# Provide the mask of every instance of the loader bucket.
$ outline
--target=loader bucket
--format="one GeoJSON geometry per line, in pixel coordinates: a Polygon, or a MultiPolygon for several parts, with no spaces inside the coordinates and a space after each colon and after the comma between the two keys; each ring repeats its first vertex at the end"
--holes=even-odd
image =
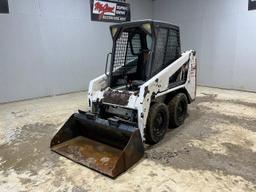
{"type": "Polygon", "coordinates": [[[139,160],[140,160],[144,153],[144,149],[139,129],[130,125],[121,123],[112,119],[106,120],[101,119],[91,114],[83,112],[79,112],[72,115],[54,137],[51,142],[51,150],[76,162],[113,178],[117,177],[120,174],[125,171],[133,165],[139,160]]]}

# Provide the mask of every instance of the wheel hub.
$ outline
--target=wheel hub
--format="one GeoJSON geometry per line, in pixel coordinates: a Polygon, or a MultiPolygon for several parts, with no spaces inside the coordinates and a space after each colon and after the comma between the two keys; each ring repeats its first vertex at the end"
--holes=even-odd
{"type": "Polygon", "coordinates": [[[159,136],[160,135],[163,133],[164,129],[163,130],[164,122],[164,114],[160,113],[159,113],[156,118],[154,124],[153,130],[155,134],[159,136]]]}

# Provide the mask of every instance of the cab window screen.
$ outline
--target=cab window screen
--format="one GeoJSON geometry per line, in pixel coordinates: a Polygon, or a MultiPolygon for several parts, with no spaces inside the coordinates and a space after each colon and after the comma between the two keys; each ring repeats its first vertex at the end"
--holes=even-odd
{"type": "Polygon", "coordinates": [[[115,71],[120,68],[124,66],[125,64],[126,55],[127,49],[128,39],[129,33],[127,32],[123,32],[116,42],[115,58],[114,63],[113,71],[115,71]]]}
{"type": "Polygon", "coordinates": [[[141,39],[139,34],[136,34],[132,37],[131,42],[133,54],[139,54],[141,49],[141,39]]]}
{"type": "Polygon", "coordinates": [[[179,32],[178,30],[170,29],[169,31],[167,44],[166,48],[165,61],[164,59],[165,66],[167,66],[173,62],[177,59],[179,58],[180,54],[180,49],[179,36],[179,32]]]}
{"type": "Polygon", "coordinates": [[[165,28],[158,28],[157,31],[156,46],[155,51],[155,55],[154,64],[152,70],[152,75],[154,75],[161,71],[164,66],[163,67],[165,54],[165,49],[167,41],[167,36],[168,30],[165,28]]]}

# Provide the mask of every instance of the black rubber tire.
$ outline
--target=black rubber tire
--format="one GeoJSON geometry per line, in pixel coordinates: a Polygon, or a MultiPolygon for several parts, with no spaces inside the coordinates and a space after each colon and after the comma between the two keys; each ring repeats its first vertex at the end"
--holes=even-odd
{"type": "Polygon", "coordinates": [[[150,108],[147,120],[147,123],[145,131],[145,135],[146,143],[149,144],[155,144],[162,140],[167,131],[169,124],[169,116],[168,107],[163,103],[154,103],[150,108]]]}
{"type": "Polygon", "coordinates": [[[183,124],[187,116],[188,102],[187,96],[183,93],[180,93],[178,94],[172,98],[168,104],[169,116],[169,124],[170,128],[176,128],[183,124]]]}

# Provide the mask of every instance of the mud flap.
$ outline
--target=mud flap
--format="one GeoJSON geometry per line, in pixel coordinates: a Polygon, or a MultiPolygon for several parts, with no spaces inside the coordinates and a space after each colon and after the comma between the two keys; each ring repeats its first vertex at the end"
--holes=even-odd
{"type": "Polygon", "coordinates": [[[70,159],[113,178],[124,172],[141,159],[144,153],[144,148],[139,129],[131,125],[120,123],[112,119],[106,120],[98,118],[92,114],[82,112],[73,114],[53,138],[50,146],[53,151],[70,159]]]}

